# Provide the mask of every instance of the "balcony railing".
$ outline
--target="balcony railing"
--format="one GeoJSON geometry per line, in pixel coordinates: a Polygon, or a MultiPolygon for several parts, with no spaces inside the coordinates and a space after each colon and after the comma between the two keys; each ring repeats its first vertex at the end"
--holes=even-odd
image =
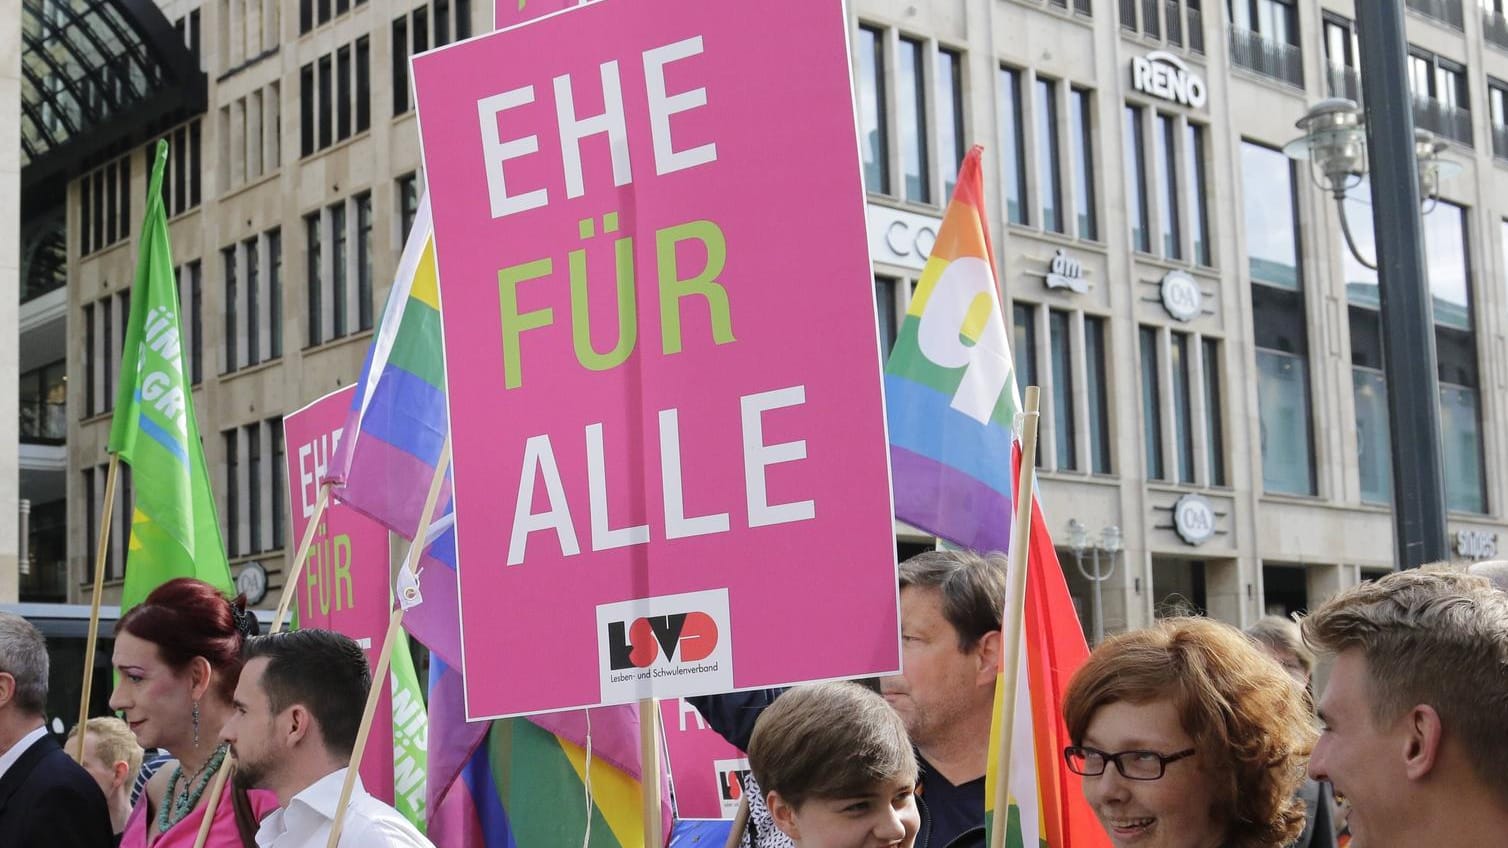
{"type": "Polygon", "coordinates": [[[1464,30],[1464,18],[1461,0],[1406,0],[1407,7],[1458,30],[1464,30]]]}
{"type": "Polygon", "coordinates": [[[1137,31],[1138,27],[1138,21],[1136,0],[1120,0],[1119,7],[1119,21],[1122,28],[1133,31],[1137,31]]]}
{"type": "Polygon", "coordinates": [[[1490,44],[1508,51],[1508,20],[1500,12],[1483,8],[1483,28],[1485,40],[1490,44]]]}
{"type": "Polygon", "coordinates": [[[1230,30],[1231,56],[1235,65],[1287,83],[1300,89],[1304,88],[1301,53],[1298,47],[1270,39],[1260,33],[1232,26],[1230,30]]]}
{"type": "Polygon", "coordinates": [[[1498,125],[1491,126],[1493,153],[1496,158],[1508,160],[1508,126],[1498,125]]]}
{"type": "Polygon", "coordinates": [[[67,432],[66,405],[62,403],[55,403],[33,400],[22,400],[19,404],[19,437],[22,442],[41,444],[60,444],[65,441],[67,432]]]}
{"type": "Polygon", "coordinates": [[[1362,101],[1362,88],[1359,73],[1356,69],[1332,63],[1327,65],[1328,92],[1331,97],[1350,99],[1360,105],[1362,101]]]}
{"type": "Polygon", "coordinates": [[[1204,53],[1204,30],[1201,11],[1193,8],[1186,9],[1188,37],[1187,42],[1189,47],[1193,52],[1204,53]]]}
{"type": "Polygon", "coordinates": [[[1179,46],[1183,45],[1183,30],[1181,16],[1183,3],[1179,0],[1166,0],[1165,5],[1167,40],[1172,45],[1179,46]]]}
{"type": "Polygon", "coordinates": [[[1160,20],[1161,16],[1159,5],[1155,0],[1144,0],[1142,5],[1143,11],[1143,25],[1142,30],[1143,34],[1156,38],[1161,38],[1160,20]]]}
{"type": "Polygon", "coordinates": [[[1416,126],[1461,143],[1469,147],[1473,145],[1472,136],[1471,115],[1469,111],[1429,98],[1414,97],[1413,108],[1416,126]]]}

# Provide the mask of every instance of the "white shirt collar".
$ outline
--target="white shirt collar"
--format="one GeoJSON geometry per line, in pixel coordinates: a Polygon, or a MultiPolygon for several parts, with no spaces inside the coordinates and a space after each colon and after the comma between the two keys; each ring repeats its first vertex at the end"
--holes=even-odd
{"type": "Polygon", "coordinates": [[[2,778],[21,756],[34,744],[48,734],[45,725],[36,728],[24,736],[14,745],[0,756],[0,778],[2,778]]]}
{"type": "MultiPolygon", "coordinates": [[[[291,844],[300,845],[333,819],[348,768],[342,768],[328,774],[294,795],[286,806],[275,811],[263,820],[254,838],[260,848],[268,848],[289,832],[296,834],[291,844]]],[[[358,773],[355,779],[348,807],[348,813],[366,793],[358,773]]]]}

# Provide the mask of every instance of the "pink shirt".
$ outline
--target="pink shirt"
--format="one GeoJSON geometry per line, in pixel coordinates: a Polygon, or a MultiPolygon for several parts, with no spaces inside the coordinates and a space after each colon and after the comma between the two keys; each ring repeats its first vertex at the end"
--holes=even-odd
{"type": "MultiPolygon", "coordinates": [[[[205,848],[242,848],[235,820],[234,804],[231,795],[233,787],[228,780],[216,809],[205,848]]],[[[193,848],[203,817],[205,805],[201,804],[149,844],[152,848],[193,848]]],[[[128,820],[122,835],[121,848],[148,848],[148,824],[155,830],[155,814],[149,823],[147,814],[148,800],[144,790],[128,820]]],[[[263,790],[250,790],[249,797],[255,817],[259,821],[278,808],[276,796],[272,792],[263,790]]]]}

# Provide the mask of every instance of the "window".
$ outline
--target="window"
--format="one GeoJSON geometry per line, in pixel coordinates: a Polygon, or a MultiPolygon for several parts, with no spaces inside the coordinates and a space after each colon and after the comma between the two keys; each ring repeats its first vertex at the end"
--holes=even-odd
{"type": "Polygon", "coordinates": [[[1061,211],[1062,201],[1057,120],[1057,85],[1055,81],[1039,77],[1036,82],[1035,118],[1037,129],[1038,190],[1041,202],[1041,218],[1044,229],[1063,233],[1065,225],[1061,211]]]}
{"type": "Polygon", "coordinates": [[[1501,159],[1508,159],[1508,83],[1488,77],[1489,109],[1493,156],[1501,159]]]}
{"type": "MultiPolygon", "coordinates": [[[[412,109],[411,88],[409,72],[409,57],[430,48],[428,33],[433,32],[435,37],[433,46],[438,47],[450,42],[470,37],[470,4],[465,0],[456,0],[453,17],[449,0],[437,0],[432,4],[421,6],[391,21],[393,115],[404,114],[412,109]]],[[[366,48],[358,44],[358,52],[366,48]]]]}
{"type": "Polygon", "coordinates": [[[221,252],[225,288],[224,313],[225,328],[224,373],[229,373],[279,357],[281,353],[281,231],[274,229],[223,248],[221,252]]]}
{"type": "Polygon", "coordinates": [[[1073,88],[1070,95],[1069,130],[1073,164],[1075,171],[1075,203],[1077,214],[1077,234],[1084,239],[1099,240],[1095,190],[1095,171],[1093,159],[1092,108],[1092,95],[1088,90],[1073,88]]]}
{"type": "Polygon", "coordinates": [[[1018,303],[1013,306],[1014,348],[1018,386],[1040,385],[1038,374],[1035,317],[1036,308],[1028,304],[1018,303]]]}
{"type": "Polygon", "coordinates": [[[308,325],[307,332],[308,346],[315,346],[324,342],[323,325],[323,282],[325,278],[322,269],[322,233],[321,214],[317,212],[305,216],[306,253],[307,311],[308,325]]]}
{"type": "Polygon", "coordinates": [[[1140,359],[1142,371],[1143,421],[1149,479],[1163,479],[1187,485],[1226,485],[1221,398],[1220,339],[1144,325],[1140,329],[1140,359]]]}
{"type": "Polygon", "coordinates": [[[1220,343],[1217,339],[1204,338],[1202,342],[1202,371],[1204,380],[1205,437],[1208,483],[1217,486],[1226,486],[1221,369],[1220,343]]]}
{"type": "Polygon", "coordinates": [[[1308,383],[1305,305],[1299,262],[1296,195],[1297,180],[1292,164],[1281,152],[1244,140],[1241,152],[1245,225],[1254,325],[1264,490],[1271,494],[1316,495],[1316,486],[1308,383]]]}
{"type": "Polygon", "coordinates": [[[307,250],[307,285],[308,343],[310,347],[347,336],[351,332],[371,329],[373,323],[372,300],[372,256],[370,190],[304,215],[307,250]],[[328,264],[324,255],[328,246],[328,264]],[[354,241],[355,254],[350,249],[354,241]]]}
{"type": "Polygon", "coordinates": [[[1326,72],[1329,96],[1350,99],[1359,104],[1363,101],[1359,69],[1359,42],[1353,21],[1326,11],[1323,20],[1324,46],[1327,66],[1326,72]]]}
{"type": "Polygon", "coordinates": [[[1169,350],[1172,385],[1174,443],[1177,454],[1177,482],[1191,484],[1195,482],[1194,459],[1192,376],[1192,364],[1190,358],[1190,335],[1173,331],[1169,350]]]}
{"type": "MultiPolygon", "coordinates": [[[[130,467],[122,462],[117,473],[117,489],[113,503],[108,541],[105,547],[104,579],[110,582],[123,579],[134,505],[134,489],[130,467]]],[[[99,518],[104,508],[105,490],[108,479],[108,465],[102,464],[83,470],[86,513],[85,527],[87,538],[86,548],[91,559],[88,570],[89,581],[94,579],[94,569],[100,564],[92,559],[98,550],[99,518]]]]}
{"type": "Polygon", "coordinates": [[[938,149],[944,157],[950,156],[957,165],[950,169],[944,161],[942,170],[943,190],[941,201],[945,204],[952,198],[957,172],[966,153],[962,83],[962,58],[958,52],[940,48],[936,52],[936,74],[938,138],[938,149]]]}
{"type": "Polygon", "coordinates": [[[1147,253],[1151,252],[1150,218],[1148,207],[1146,179],[1146,160],[1145,143],[1142,132],[1144,111],[1142,107],[1127,105],[1125,112],[1125,126],[1126,142],[1124,166],[1129,193],[1127,203],[1131,225],[1131,241],[1135,249],[1147,253]]]}
{"type": "Polygon", "coordinates": [[[1233,64],[1303,89],[1302,57],[1299,49],[1297,12],[1294,0],[1228,0],[1231,24],[1230,35],[1233,64]]]}
{"type": "Polygon", "coordinates": [[[1120,0],[1120,24],[1123,30],[1133,33],[1140,33],[1145,39],[1165,40],[1168,45],[1176,47],[1186,46],[1196,53],[1203,52],[1204,46],[1202,13],[1200,0],[1120,0]]]}
{"type": "Polygon", "coordinates": [[[1508,3],[1503,0],[1478,0],[1482,10],[1483,33],[1487,43],[1500,49],[1508,49],[1508,18],[1505,18],[1505,11],[1508,11],[1508,3]]]}
{"type": "Polygon", "coordinates": [[[280,418],[271,418],[222,431],[226,455],[226,544],[231,557],[260,554],[281,549],[284,543],[283,515],[285,511],[284,450],[280,418]]]}
{"type": "Polygon", "coordinates": [[[128,239],[130,234],[130,156],[125,156],[98,168],[80,178],[80,255],[84,256],[128,239]]]}
{"type": "Polygon", "coordinates": [[[371,232],[372,228],[371,203],[371,192],[364,192],[355,197],[357,253],[356,261],[358,330],[367,330],[373,327],[371,232]]]}
{"type": "Polygon", "coordinates": [[[876,308],[879,338],[881,347],[882,359],[887,361],[895,343],[899,325],[897,318],[897,296],[902,282],[894,277],[876,275],[874,279],[876,308]]]}
{"type": "Polygon", "coordinates": [[[1139,331],[1140,357],[1142,385],[1143,426],[1145,442],[1145,461],[1148,480],[1165,478],[1162,437],[1162,420],[1160,374],[1159,332],[1155,327],[1142,326],[1139,331]]]}
{"type": "Polygon", "coordinates": [[[1209,194],[1208,171],[1206,165],[1205,128],[1197,124],[1187,123],[1185,127],[1185,163],[1187,170],[1187,197],[1194,261],[1203,266],[1213,266],[1208,207],[1209,194]]]}
{"type": "Polygon", "coordinates": [[[331,0],[299,0],[299,34],[303,35],[345,13],[353,7],[363,5],[367,0],[335,0],[333,15],[331,0]]]}
{"type": "Polygon", "coordinates": [[[94,304],[85,303],[82,308],[82,321],[84,332],[84,366],[85,390],[84,417],[88,418],[94,415],[98,407],[96,396],[96,364],[98,357],[95,346],[94,304]]]}
{"type": "Polygon", "coordinates": [[[1097,474],[1112,474],[1110,439],[1110,420],[1108,404],[1107,344],[1105,334],[1105,319],[1101,317],[1084,315],[1085,340],[1085,368],[1088,408],[1091,471],[1097,474]]]}
{"type": "Polygon", "coordinates": [[[368,37],[364,36],[302,67],[300,71],[301,100],[301,155],[306,156],[325,149],[370,128],[370,53],[368,37]]]}
{"type": "Polygon", "coordinates": [[[1070,328],[1072,318],[1068,312],[1054,309],[1049,311],[1049,332],[1052,374],[1051,388],[1053,432],[1056,459],[1055,466],[1058,470],[1072,470],[1078,467],[1076,459],[1074,395],[1072,344],[1070,328]]]}
{"type": "Polygon", "coordinates": [[[67,380],[65,360],[61,359],[19,375],[19,435],[21,442],[37,444],[63,444],[67,434],[66,403],[67,380]]]}
{"type": "Polygon", "coordinates": [[[962,56],[958,52],[939,47],[934,41],[898,34],[892,30],[867,24],[859,26],[856,52],[861,158],[867,191],[923,204],[944,203],[965,151],[963,136],[962,56]],[[896,155],[892,162],[892,142],[896,155]]]}
{"type": "Polygon", "coordinates": [[[1198,264],[1209,266],[1213,261],[1208,220],[1209,189],[1204,126],[1187,121],[1184,116],[1161,112],[1140,105],[1128,105],[1126,111],[1127,148],[1125,157],[1131,214],[1133,245],[1142,252],[1157,254],[1172,260],[1191,258],[1198,264]],[[1146,144],[1149,136],[1152,143],[1149,163],[1146,144]],[[1193,246],[1192,258],[1187,255],[1187,243],[1193,246]],[[1152,230],[1154,203],[1156,231],[1152,230]],[[1185,243],[1185,221],[1190,237],[1185,243]]]}
{"type": "MultiPolygon", "coordinates": [[[[1479,375],[1475,335],[1467,232],[1468,210],[1442,199],[1423,219],[1428,276],[1432,298],[1440,398],[1440,420],[1447,507],[1454,512],[1486,513],[1487,509],[1479,375]]],[[[1385,504],[1391,500],[1390,432],[1376,273],[1349,260],[1346,266],[1361,500],[1385,504]]],[[[1369,192],[1364,184],[1348,196],[1346,210],[1359,250],[1375,250],[1369,192]]],[[[1508,243],[1508,228],[1504,228],[1505,247],[1508,243]]]]}
{"type": "Polygon", "coordinates": [[[913,39],[902,37],[898,41],[897,94],[897,114],[904,193],[905,199],[923,203],[931,202],[928,172],[929,153],[924,129],[926,105],[923,56],[924,50],[922,43],[913,39]]]}
{"type": "Polygon", "coordinates": [[[193,260],[176,268],[180,305],[180,319],[185,338],[183,348],[186,352],[186,365],[192,386],[202,383],[202,268],[199,260],[193,260]]]}
{"type": "Polygon", "coordinates": [[[1427,52],[1411,48],[1408,59],[1411,91],[1414,97],[1414,112],[1416,125],[1468,146],[1472,145],[1470,102],[1465,68],[1459,64],[1427,52]]]}
{"type": "Polygon", "coordinates": [[[1025,225],[1029,223],[1026,213],[1026,174],[1024,128],[1024,113],[1021,97],[1022,72],[1014,69],[1002,67],[1000,71],[1000,97],[1002,168],[1004,176],[1008,219],[1010,223],[1025,225]]]}
{"type": "Polygon", "coordinates": [[[418,201],[418,185],[417,174],[411,173],[397,178],[398,217],[400,228],[400,243],[406,243],[410,231],[417,213],[418,201]]]}
{"type": "MultiPolygon", "coordinates": [[[[161,195],[166,215],[171,219],[199,205],[202,197],[201,144],[202,133],[200,120],[196,119],[167,132],[161,139],[169,143],[168,161],[164,171],[161,189],[161,195]]],[[[155,162],[156,140],[145,145],[143,152],[143,173],[150,178],[151,170],[155,162]]]]}
{"type": "Polygon", "coordinates": [[[1159,114],[1156,119],[1154,137],[1154,155],[1160,230],[1162,238],[1162,256],[1173,259],[1182,258],[1182,230],[1178,208],[1179,204],[1177,154],[1178,146],[1175,119],[1167,114],[1159,114]]]}
{"type": "Polygon", "coordinates": [[[105,296],[82,306],[84,338],[85,419],[114,409],[114,381],[119,369],[121,349],[129,316],[129,290],[105,296]],[[119,326],[115,323],[119,315],[119,326]]]}

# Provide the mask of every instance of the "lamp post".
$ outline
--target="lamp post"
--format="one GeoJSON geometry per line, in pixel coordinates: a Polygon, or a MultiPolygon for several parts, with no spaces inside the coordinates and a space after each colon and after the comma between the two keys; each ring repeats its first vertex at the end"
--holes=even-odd
{"type": "Polygon", "coordinates": [[[1390,425],[1395,556],[1398,567],[1412,567],[1448,557],[1432,300],[1425,271],[1420,210],[1421,196],[1432,210],[1442,180],[1462,170],[1460,164],[1439,157],[1446,145],[1430,133],[1413,127],[1401,37],[1401,11],[1397,0],[1358,4],[1358,24],[1364,13],[1384,19],[1370,29],[1397,27],[1398,32],[1385,38],[1363,26],[1363,83],[1369,111],[1365,118],[1355,102],[1336,98],[1317,103],[1297,124],[1305,134],[1283,148],[1291,159],[1311,161],[1315,183],[1334,198],[1347,247],[1360,263],[1377,271],[1384,369],[1390,425]],[[1371,169],[1373,222],[1378,257],[1371,259],[1360,253],[1351,232],[1344,201],[1347,192],[1359,184],[1371,169]],[[1416,174],[1416,179],[1396,179],[1399,174],[1416,174]],[[1386,66],[1396,52],[1396,67],[1386,66]]]}
{"type": "Polygon", "coordinates": [[[1113,524],[1102,529],[1098,538],[1090,540],[1084,525],[1076,519],[1070,519],[1068,525],[1069,545],[1074,554],[1078,571],[1092,585],[1092,645],[1098,645],[1104,637],[1102,584],[1113,575],[1122,544],[1121,530],[1113,524]],[[1091,556],[1092,572],[1084,568],[1084,556],[1087,551],[1091,556]],[[1108,566],[1102,573],[1100,554],[1105,553],[1108,566]]]}

